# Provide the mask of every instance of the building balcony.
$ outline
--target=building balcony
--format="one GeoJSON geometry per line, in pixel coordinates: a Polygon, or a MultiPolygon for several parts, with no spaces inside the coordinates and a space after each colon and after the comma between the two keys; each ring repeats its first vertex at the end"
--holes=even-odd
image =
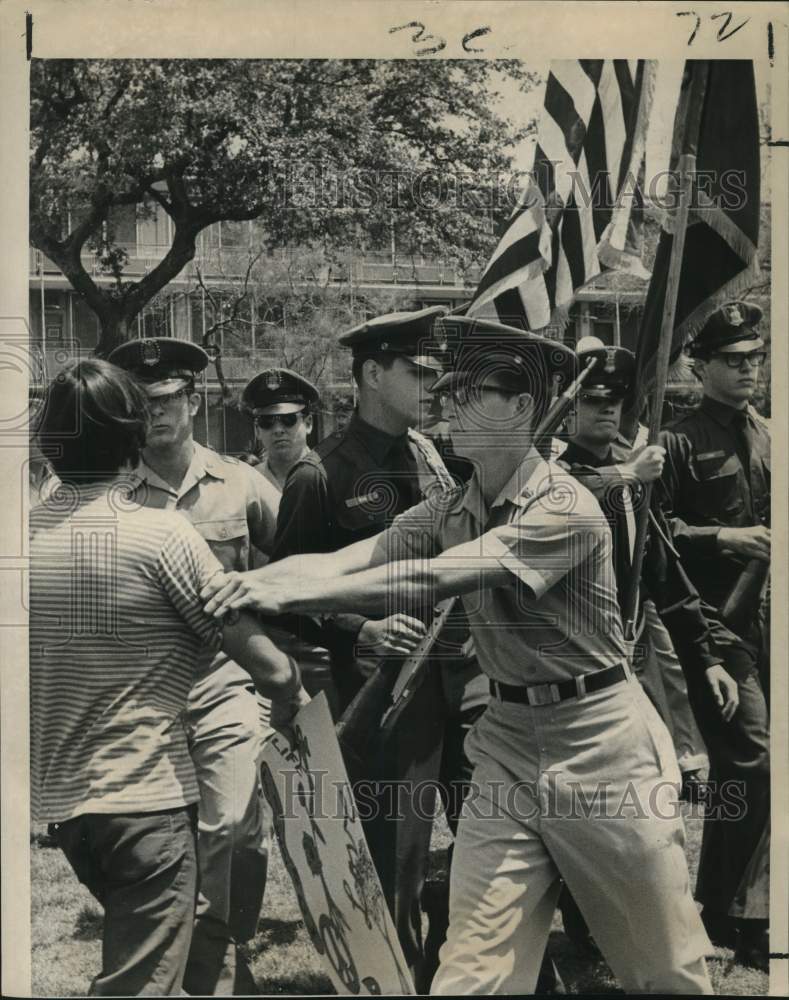
{"type": "MultiPolygon", "coordinates": [[[[333,267],[329,274],[329,281],[339,284],[351,282],[356,286],[396,286],[415,287],[428,286],[467,291],[475,287],[482,273],[478,266],[461,271],[454,263],[416,257],[392,259],[390,254],[370,252],[356,257],[349,254],[343,265],[333,267]]],[[[171,283],[177,285],[196,281],[198,269],[207,283],[220,285],[224,282],[235,282],[245,276],[249,263],[249,251],[242,247],[203,247],[171,283]]],[[[162,244],[119,244],[127,255],[123,276],[132,279],[140,278],[154,269],[166,254],[168,247],[162,244]]],[[[44,253],[31,247],[29,253],[29,271],[31,278],[47,279],[62,277],[60,270],[44,253]]],[[[90,275],[100,283],[113,281],[112,276],[102,269],[94,252],[86,249],[82,255],[83,264],[90,275]]],[[[274,259],[287,260],[288,250],[279,250],[271,254],[274,259]]]]}

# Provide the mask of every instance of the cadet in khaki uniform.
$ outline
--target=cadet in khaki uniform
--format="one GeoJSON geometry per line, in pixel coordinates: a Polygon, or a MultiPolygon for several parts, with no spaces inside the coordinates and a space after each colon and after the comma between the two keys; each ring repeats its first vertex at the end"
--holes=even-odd
{"type": "Polygon", "coordinates": [[[479,322],[462,333],[453,371],[436,382],[435,390],[446,393],[454,448],[478,466],[468,485],[396,517],[391,529],[331,556],[292,559],[276,567],[210,581],[206,610],[221,615],[229,608],[246,606],[270,612],[380,611],[394,602],[409,610],[452,594],[462,594],[480,664],[490,680],[491,702],[465,744],[475,769],[458,830],[451,880],[449,933],[430,992],[449,995],[531,992],[535,985],[562,876],[572,890],[605,957],[627,993],[712,993],[704,956],[712,950],[689,891],[683,827],[676,798],[679,776],[668,732],[638,684],[630,678],[613,574],[610,530],[593,496],[559,467],[543,460],[532,446],[532,431],[545,406],[557,367],[569,378],[575,358],[561,343],[479,322]]]}
{"type": "Polygon", "coordinates": [[[753,303],[733,300],[711,316],[690,347],[705,394],[698,409],[671,423],[661,437],[667,457],[661,483],[665,511],[672,519],[674,542],[690,577],[714,618],[721,619],[737,635],[720,650],[740,689],[740,709],[729,724],[722,723],[703,689],[689,681],[689,695],[708,749],[713,796],[709,799],[696,891],[707,929],[716,943],[737,948],[737,957],[747,964],[768,968],[767,927],[769,912],[765,896],[759,907],[733,908],[742,879],[755,854],[766,850],[763,834],[770,816],[768,605],[756,589],[752,599],[741,606],[736,621],[722,614],[728,597],[746,573],[766,582],[770,556],[770,436],[766,425],[750,404],[756,388],[757,374],[767,355],[757,328],[763,312],[753,303]],[[747,807],[734,823],[722,810],[721,791],[727,781],[743,782],[747,807]]]}
{"type": "MultiPolygon", "coordinates": [[[[255,935],[266,879],[270,817],[258,783],[257,761],[267,728],[267,703],[260,703],[248,673],[225,656],[201,658],[188,703],[187,722],[191,752],[200,790],[198,854],[200,869],[200,894],[184,987],[190,994],[227,995],[254,992],[254,981],[236,946],[255,935]]],[[[177,510],[189,519],[227,571],[251,568],[252,546],[266,554],[273,540],[278,498],[275,488],[253,468],[203,447],[193,439],[193,421],[201,399],[194,389],[195,376],[207,366],[208,356],[197,344],[165,338],[127,342],[112,353],[112,362],[132,372],[142,383],[150,402],[150,422],[142,461],[136,471],[139,479],[137,498],[147,507],[177,510]]]]}
{"type": "MultiPolygon", "coordinates": [[[[427,389],[442,369],[432,337],[433,322],[446,311],[436,307],[414,312],[396,313],[374,318],[342,335],[338,341],[353,352],[353,371],[358,389],[358,407],[344,433],[326,438],[291,470],[280,504],[272,561],[297,553],[328,552],[380,532],[392,519],[430,493],[454,484],[434,446],[415,429],[429,413],[432,400],[427,389]]],[[[457,614],[440,635],[426,677],[393,730],[382,733],[366,773],[354,777],[379,781],[384,801],[391,782],[426,783],[419,814],[404,801],[405,818],[396,820],[381,813],[365,825],[369,845],[406,957],[419,987],[427,974],[422,943],[420,901],[427,866],[432,818],[429,808],[430,783],[440,786],[450,826],[455,825],[469,768],[462,753],[464,737],[489,697],[470,645],[466,620],[457,614]]],[[[341,711],[348,705],[381,656],[404,655],[412,650],[425,630],[422,621],[398,613],[374,619],[361,615],[332,616],[325,633],[341,711]]],[[[431,893],[425,900],[434,930],[443,922],[440,894],[431,893]]]]}

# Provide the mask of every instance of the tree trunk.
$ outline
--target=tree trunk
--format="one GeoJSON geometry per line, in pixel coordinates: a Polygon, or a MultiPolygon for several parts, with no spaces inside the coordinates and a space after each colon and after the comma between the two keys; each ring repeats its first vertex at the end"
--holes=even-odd
{"type": "Polygon", "coordinates": [[[114,349],[129,339],[132,331],[136,314],[130,315],[119,310],[108,311],[101,318],[101,330],[99,340],[93,353],[97,357],[107,359],[114,349]]]}

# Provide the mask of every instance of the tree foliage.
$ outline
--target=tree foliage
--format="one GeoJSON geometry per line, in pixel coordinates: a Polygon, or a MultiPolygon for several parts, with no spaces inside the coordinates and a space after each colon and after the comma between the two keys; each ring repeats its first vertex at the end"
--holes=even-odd
{"type": "Polygon", "coordinates": [[[138,312],[194,258],[198,233],[218,221],[261,219],[267,247],[321,245],[326,252],[348,246],[388,246],[393,235],[400,244],[461,262],[483,261],[491,249],[495,224],[511,209],[511,150],[534,123],[513,124],[496,111],[497,87],[503,76],[515,77],[526,90],[536,79],[515,62],[458,61],[134,60],[33,60],[31,75],[31,242],[53,260],[100,319],[103,333],[97,351],[105,354],[126,337],[138,312]],[[137,281],[125,277],[126,254],[113,229],[113,209],[155,202],[172,218],[172,245],[156,266],[137,281]],[[98,272],[113,279],[99,284],[84,263],[85,251],[93,250],[98,272]]]}
{"type": "Polygon", "coordinates": [[[348,262],[338,261],[320,249],[303,247],[287,253],[267,254],[261,244],[253,239],[233,256],[231,272],[207,279],[198,265],[189,281],[165,288],[149,303],[153,310],[160,308],[165,331],[170,299],[185,300],[199,315],[194,339],[214,355],[217,376],[225,403],[239,404],[238,394],[230,382],[240,361],[258,362],[262,354],[267,363],[295,370],[323,389],[334,381],[351,384],[351,353],[337,345],[337,331],[352,327],[361,309],[374,315],[406,308],[407,292],[395,286],[383,289],[366,290],[363,296],[348,282],[348,262]]]}

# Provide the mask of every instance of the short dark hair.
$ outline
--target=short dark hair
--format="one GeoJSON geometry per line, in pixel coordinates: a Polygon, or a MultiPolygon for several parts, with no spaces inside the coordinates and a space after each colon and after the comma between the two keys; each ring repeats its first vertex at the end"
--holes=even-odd
{"type": "Polygon", "coordinates": [[[368,354],[358,355],[353,358],[352,367],[352,375],[354,380],[358,386],[362,386],[362,369],[365,362],[369,360],[374,360],[385,370],[389,370],[393,365],[395,360],[398,356],[397,352],[383,351],[376,351],[368,354]]]}
{"type": "Polygon", "coordinates": [[[49,384],[36,433],[41,447],[46,446],[53,467],[61,481],[82,484],[96,483],[113,478],[125,464],[136,464],[144,445],[148,411],[147,400],[141,388],[127,372],[104,360],[88,359],[69,364],[49,384]]]}

